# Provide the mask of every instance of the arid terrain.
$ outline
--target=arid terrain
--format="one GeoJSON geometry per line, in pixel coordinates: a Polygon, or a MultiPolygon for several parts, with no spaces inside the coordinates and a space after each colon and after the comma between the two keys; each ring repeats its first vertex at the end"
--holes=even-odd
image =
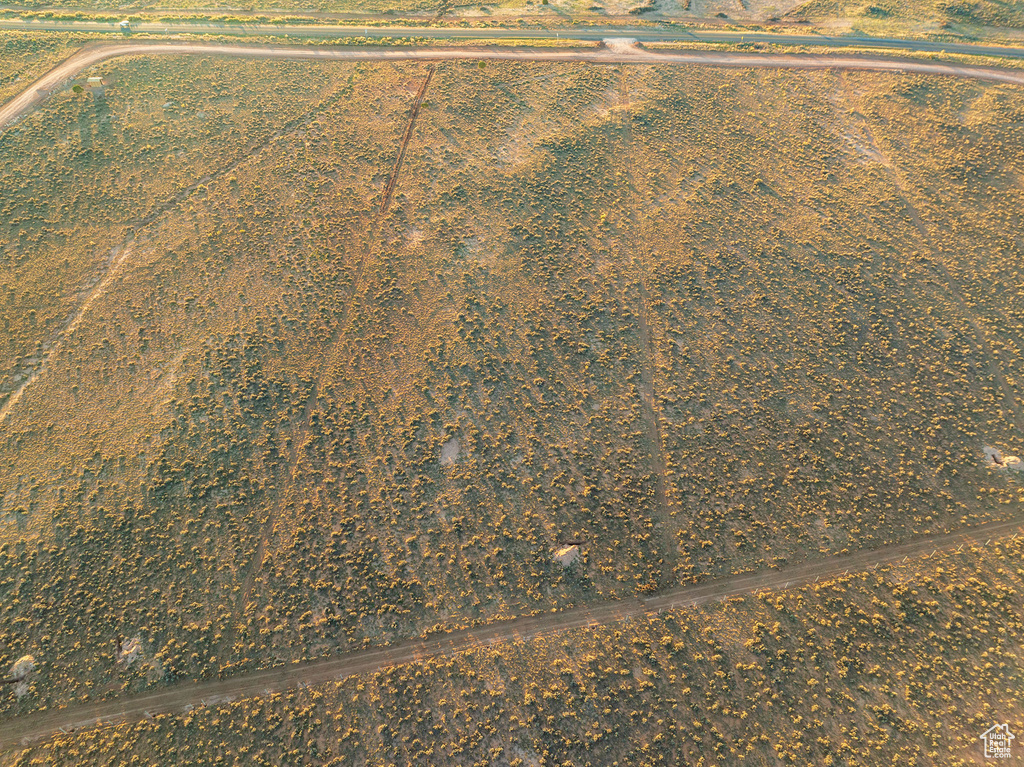
{"type": "Polygon", "coordinates": [[[466,21],[477,23],[558,25],[568,23],[643,23],[680,22],[700,25],[747,24],[808,24],[832,31],[857,31],[878,35],[947,35],[975,37],[999,30],[1006,32],[1024,29],[1024,10],[1018,0],[807,0],[487,0],[473,4],[448,0],[259,0],[246,4],[218,4],[203,0],[153,0],[149,2],[122,3],[111,0],[25,0],[4,6],[0,16],[36,15],[40,18],[78,18],[98,16],[141,18],[145,16],[230,19],[240,21],[275,18],[289,20],[318,18],[322,20],[357,19],[384,20],[407,19],[444,24],[466,21]]]}
{"type": "MultiPolygon", "coordinates": [[[[0,695],[1,719],[427,638],[479,625],[816,562],[1023,517],[1024,488],[1008,457],[1024,449],[1023,292],[1024,103],[1020,86],[919,73],[748,69],[550,61],[268,61],[206,55],[116,58],[93,67],[0,134],[0,668],[31,654],[36,668],[0,695]]],[[[921,763],[970,764],[985,726],[1020,715],[1019,539],[1004,538],[810,585],[409,663],[299,692],[256,697],[123,727],[80,733],[6,755],[11,764],[145,762],[158,752],[188,763],[658,764],[710,762],[875,764],[912,753],[921,763]]],[[[26,43],[0,49],[25,80],[41,74],[26,43]]]]}

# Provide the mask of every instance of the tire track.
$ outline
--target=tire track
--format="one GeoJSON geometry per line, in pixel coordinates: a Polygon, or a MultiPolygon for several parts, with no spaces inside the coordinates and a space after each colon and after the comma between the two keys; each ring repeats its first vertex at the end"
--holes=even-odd
{"type": "Polygon", "coordinates": [[[1012,534],[1015,539],[1024,523],[1024,516],[986,524],[972,529],[923,537],[912,542],[814,561],[772,571],[738,575],[701,584],[677,586],[649,597],[630,597],[549,613],[541,613],[454,632],[436,638],[426,637],[404,641],[386,647],[346,652],[329,659],[302,662],[254,671],[226,679],[184,683],[161,690],[114,700],[86,703],[24,715],[5,721],[0,734],[0,750],[16,750],[68,732],[86,730],[105,724],[137,722],[155,715],[176,715],[198,706],[219,704],[241,698],[280,692],[297,687],[327,683],[357,674],[371,673],[399,665],[452,656],[475,647],[509,641],[525,641],[570,630],[610,624],[668,610],[690,608],[738,596],[807,585],[821,580],[906,562],[910,557],[927,559],[938,552],[983,545],[998,537],[1012,534]]]}
{"type": "MultiPolygon", "coordinates": [[[[293,441],[295,447],[290,457],[287,480],[263,523],[257,548],[242,584],[239,601],[235,605],[232,626],[237,626],[250,599],[256,580],[266,559],[266,550],[276,522],[292,492],[311,424],[312,414],[316,411],[325,375],[331,368],[335,350],[347,330],[352,304],[358,297],[365,269],[373,254],[373,247],[387,212],[421,105],[435,70],[435,65],[431,64],[414,100],[401,142],[399,154],[388,182],[384,189],[378,210],[369,227],[361,256],[354,272],[351,289],[336,327],[326,345],[322,364],[304,409],[298,432],[293,441]]],[[[229,651],[237,635],[237,628],[225,643],[229,651]]]]}
{"type": "Polygon", "coordinates": [[[989,341],[985,330],[979,323],[975,314],[964,299],[962,286],[949,270],[943,251],[935,242],[921,218],[918,210],[910,198],[898,173],[894,171],[893,174],[897,181],[900,196],[907,208],[915,227],[928,249],[936,256],[934,262],[940,277],[944,280],[947,294],[953,299],[961,313],[972,329],[980,351],[985,360],[989,375],[996,384],[1004,400],[1004,408],[1016,427],[1019,434],[1024,434],[1024,413],[1000,365],[997,357],[989,341]]]}
{"type": "Polygon", "coordinates": [[[238,169],[241,165],[259,156],[277,140],[301,130],[315,115],[336,99],[330,99],[328,103],[319,105],[311,112],[289,121],[262,142],[246,150],[241,156],[212,172],[205,175],[157,205],[145,215],[127,223],[128,234],[112,250],[98,276],[100,280],[87,290],[85,297],[74,309],[68,321],[47,340],[49,347],[27,377],[11,393],[0,407],[0,425],[6,420],[27,389],[44,374],[50,361],[65,345],[68,338],[80,324],[91,305],[105,294],[129,258],[140,233],[158,221],[161,216],[191,198],[199,188],[238,169]]]}
{"type": "Polygon", "coordinates": [[[422,103],[435,71],[435,65],[431,64],[428,68],[426,77],[416,95],[412,106],[404,135],[401,143],[400,150],[388,182],[385,187],[378,213],[383,216],[389,208],[394,190],[397,184],[402,165],[406,155],[407,149],[422,103]]]}
{"type": "Polygon", "coordinates": [[[693,50],[655,53],[636,47],[617,46],[613,49],[552,49],[523,47],[463,48],[402,47],[398,48],[344,48],[292,47],[280,45],[238,45],[203,43],[138,43],[89,44],[26,87],[24,91],[0,106],[0,129],[7,128],[66,85],[69,80],[95,64],[115,58],[134,55],[216,55],[234,57],[313,61],[410,61],[483,60],[554,62],[588,62],[598,64],[654,64],[748,68],[823,70],[836,69],[915,73],[1024,85],[1024,72],[1017,70],[907,59],[837,54],[796,54],[693,50]]]}
{"type": "MultiPolygon", "coordinates": [[[[1024,519],[981,526],[972,532],[930,536],[911,543],[819,561],[780,570],[733,577],[698,585],[678,586],[645,599],[630,598],[502,622],[449,634],[441,638],[405,641],[386,648],[345,653],[334,658],[257,671],[224,680],[187,683],[158,692],[27,715],[4,723],[0,747],[12,748],[57,734],[62,730],[92,726],[101,722],[138,720],[153,713],[175,713],[188,706],[330,680],[432,657],[448,656],[483,643],[529,638],[579,627],[625,620],[650,612],[697,605],[763,589],[785,588],[848,571],[895,562],[899,559],[1017,529],[1024,519]]],[[[655,54],[638,49],[564,50],[516,48],[496,49],[327,49],[175,43],[159,44],[127,43],[86,47],[50,71],[0,108],[0,129],[17,121],[62,87],[68,79],[101,61],[132,55],[211,55],[298,60],[343,61],[389,61],[490,60],[615,64],[672,65],[815,70],[842,69],[917,73],[1024,85],[1024,73],[994,68],[872,57],[695,51],[655,54]]],[[[348,320],[351,302],[357,296],[367,261],[372,255],[372,240],[389,205],[420,104],[414,104],[400,154],[355,275],[350,299],[329,343],[325,361],[307,403],[288,482],[293,482],[324,375],[348,320]]],[[[251,574],[246,576],[241,603],[243,609],[264,557],[271,523],[257,549],[251,574]]],[[[101,285],[109,285],[114,271],[128,255],[118,253],[101,285]]],[[[274,520],[283,506],[284,494],[272,516],[274,520]]],[[[420,90],[425,95],[433,67],[420,90]]]]}
{"type": "MultiPolygon", "coordinates": [[[[1004,401],[1003,407],[1020,434],[1024,434],[1024,411],[1005,375],[984,329],[978,321],[976,314],[965,300],[962,286],[949,269],[945,250],[934,238],[911,197],[912,186],[903,171],[893,162],[891,145],[882,149],[882,144],[866,119],[862,118],[862,127],[873,144],[880,149],[884,162],[880,165],[891,179],[913,225],[925,247],[933,256],[929,263],[930,271],[944,283],[944,290],[957,306],[962,316],[971,327],[990,377],[997,387],[1004,401]]],[[[842,87],[850,91],[844,77],[842,87]]]]}
{"type": "Polygon", "coordinates": [[[639,235],[641,224],[640,186],[635,168],[633,124],[627,71],[623,70],[620,74],[620,92],[623,107],[621,111],[626,145],[623,152],[628,170],[631,195],[633,199],[632,212],[629,216],[633,255],[631,260],[636,273],[639,290],[638,322],[641,346],[640,385],[645,435],[655,476],[655,494],[656,512],[660,518],[662,545],[666,560],[662,562],[659,583],[659,589],[676,582],[676,572],[679,565],[680,549],[673,533],[667,484],[667,466],[654,378],[655,355],[649,320],[650,301],[647,286],[647,263],[644,240],[639,235]]]}
{"type": "MultiPolygon", "coordinates": [[[[1024,72],[988,67],[845,55],[788,54],[702,51],[654,53],[619,42],[610,48],[578,50],[559,50],[528,48],[479,49],[466,48],[328,49],[277,46],[239,46],[219,44],[165,43],[124,43],[87,45],[29,85],[24,91],[0,106],[0,134],[66,85],[69,80],[91,66],[110,59],[134,55],[219,55],[233,57],[331,61],[406,61],[483,60],[558,62],[588,62],[598,64],[652,64],[782,69],[827,70],[832,69],[916,73],[1024,85],[1024,72]]],[[[56,349],[51,347],[46,358],[0,406],[0,423],[4,422],[30,385],[37,380],[56,349]]],[[[405,153],[405,148],[422,101],[419,95],[407,129],[407,135],[381,204],[381,215],[389,205],[405,153]]],[[[1015,402],[1001,373],[995,368],[995,379],[1012,406],[1015,402]]],[[[1019,429],[1024,432],[1024,417],[1017,406],[1010,408],[1019,429]]],[[[951,275],[946,268],[947,281],[961,305],[963,300],[951,275]]],[[[988,343],[975,322],[970,320],[985,347],[988,343]]],[[[433,72],[433,65],[420,92],[425,93],[433,72]]],[[[103,277],[100,283],[105,291],[111,280],[103,277]]],[[[203,180],[184,192],[184,200],[203,180]]],[[[111,259],[112,268],[120,265],[124,260],[111,259]]],[[[89,304],[98,296],[91,294],[84,300],[89,304]]],[[[168,207],[181,201],[171,200],[168,207]]]]}

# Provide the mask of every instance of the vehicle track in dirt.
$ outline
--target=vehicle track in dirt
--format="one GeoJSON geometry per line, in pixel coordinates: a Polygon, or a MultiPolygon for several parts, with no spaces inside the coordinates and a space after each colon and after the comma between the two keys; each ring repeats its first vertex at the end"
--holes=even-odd
{"type": "MultiPolygon", "coordinates": [[[[1024,85],[1024,71],[912,60],[838,55],[809,55],[708,51],[654,53],[635,46],[631,41],[617,39],[602,49],[484,48],[309,48],[268,45],[250,46],[198,43],[140,43],[88,44],[32,83],[23,91],[0,107],[0,134],[67,85],[69,81],[90,67],[113,58],[137,55],[220,55],[232,57],[327,61],[431,61],[431,67],[414,103],[398,159],[383,195],[380,212],[384,214],[389,206],[417,115],[437,62],[448,60],[483,60],[557,62],[588,62],[596,64],[688,65],[715,67],[910,72],[1024,85]]],[[[123,259],[112,258],[109,263],[111,268],[86,298],[70,322],[59,335],[62,340],[96,297],[95,292],[106,290],[123,259]]],[[[22,399],[26,389],[37,380],[45,368],[45,361],[0,405],[0,425],[7,418],[22,399]]],[[[152,224],[158,215],[190,195],[191,187],[152,213],[140,226],[152,224]]],[[[51,357],[56,348],[51,348],[46,357],[51,357]]]]}
{"type": "MultiPolygon", "coordinates": [[[[861,118],[869,140],[879,149],[882,161],[879,165],[891,179],[911,221],[930,257],[925,267],[943,286],[943,290],[953,301],[973,332],[978,349],[993,382],[1002,398],[1005,414],[1016,428],[1019,434],[1024,434],[1024,405],[1010,384],[989,339],[987,331],[979,321],[977,313],[965,298],[963,286],[950,270],[949,265],[951,255],[942,244],[941,239],[932,233],[932,229],[941,229],[933,222],[929,227],[918,204],[914,201],[913,184],[908,177],[908,170],[894,161],[894,147],[873,131],[867,121],[861,118]]],[[[844,79],[844,89],[850,90],[844,79]]]]}
{"type": "Polygon", "coordinates": [[[911,542],[803,563],[777,570],[738,575],[699,584],[680,585],[646,597],[631,597],[496,622],[435,637],[417,638],[382,647],[342,653],[330,658],[262,669],[219,680],[186,682],[155,691],[113,700],[87,703],[25,715],[0,723],[0,750],[18,749],[67,732],[90,729],[99,725],[139,721],[154,715],[182,713],[196,707],[338,680],[356,674],[372,673],[398,665],[451,656],[473,648],[508,641],[523,641],[572,629],[605,625],[667,610],[689,608],[746,594],[803,586],[824,579],[901,563],[912,557],[930,557],[940,550],[947,551],[968,545],[985,545],[996,537],[1019,534],[1024,518],[1019,517],[960,531],[923,536],[911,542]]]}
{"type": "Polygon", "coordinates": [[[226,644],[229,649],[238,633],[238,624],[241,620],[266,557],[266,551],[276,523],[292,492],[303,456],[304,446],[310,431],[313,413],[317,410],[325,377],[331,370],[335,351],[347,329],[352,303],[357,300],[368,261],[372,258],[377,235],[388,210],[419,110],[435,70],[435,64],[428,66],[427,74],[414,99],[401,141],[398,156],[382,195],[380,204],[367,231],[361,254],[353,274],[352,286],[335,329],[326,343],[322,363],[304,408],[289,457],[286,480],[261,527],[258,544],[244,578],[233,612],[232,634],[226,644]]]}
{"type": "Polygon", "coordinates": [[[233,172],[245,163],[255,160],[277,141],[290,136],[307,126],[314,117],[338,98],[334,97],[317,105],[308,112],[289,121],[257,144],[253,145],[225,164],[199,178],[191,184],[158,203],[144,215],[127,223],[125,236],[111,251],[111,255],[103,261],[92,282],[82,288],[81,299],[64,324],[49,337],[39,363],[27,372],[24,380],[0,404],[0,425],[6,420],[27,389],[45,373],[51,359],[65,347],[68,338],[81,323],[92,304],[106,293],[127,263],[138,243],[146,240],[146,230],[158,222],[163,215],[186,202],[202,187],[233,172]]]}
{"type": "Polygon", "coordinates": [[[446,48],[418,47],[373,48],[367,47],[331,48],[272,45],[239,45],[175,42],[88,44],[29,85],[26,89],[0,107],[0,129],[5,128],[25,115],[89,67],[114,58],[137,55],[200,55],[312,61],[408,61],[483,60],[618,64],[713,66],[719,67],[822,70],[838,69],[930,74],[1024,85],[1024,71],[950,63],[872,56],[692,50],[654,53],[638,47],[619,46],[587,49],[554,49],[519,47],[474,48],[470,47],[446,48]]]}
{"type": "Polygon", "coordinates": [[[427,74],[414,99],[400,147],[399,153],[393,168],[392,173],[385,187],[381,202],[379,211],[382,216],[386,213],[390,205],[395,187],[396,187],[401,169],[418,115],[427,91],[435,71],[435,64],[428,66],[427,74]]]}
{"type": "Polygon", "coordinates": [[[633,121],[627,70],[623,69],[620,75],[619,85],[622,127],[625,141],[622,154],[628,170],[629,188],[634,203],[630,206],[628,233],[631,251],[630,258],[638,292],[637,322],[640,344],[640,373],[639,392],[642,404],[644,431],[654,475],[655,514],[658,519],[656,525],[664,554],[658,586],[664,588],[678,581],[677,572],[680,562],[681,551],[674,529],[667,481],[668,471],[661,425],[662,415],[655,389],[656,350],[650,327],[650,311],[651,303],[647,287],[649,260],[646,256],[647,247],[645,238],[641,236],[643,206],[636,202],[641,196],[641,181],[635,169],[633,121]]]}
{"type": "MultiPolygon", "coordinates": [[[[694,606],[764,589],[786,588],[853,571],[868,569],[938,550],[1018,531],[1024,519],[987,524],[971,530],[922,537],[909,543],[694,585],[676,586],[646,598],[628,598],[490,624],[437,637],[400,642],[388,647],[348,652],[332,658],[260,670],[221,680],[183,683],[159,691],[27,715],[4,722],[0,730],[0,748],[15,748],[73,729],[80,729],[107,722],[137,721],[149,715],[180,712],[191,706],[324,682],[428,658],[448,656],[484,644],[530,638],[574,628],[607,624],[662,610],[694,606]]],[[[571,50],[516,48],[475,49],[459,48],[332,49],[176,43],[120,43],[87,46],[48,72],[0,108],[0,129],[17,121],[90,66],[116,57],[138,55],[209,55],[296,60],[337,61],[404,61],[485,60],[693,66],[820,70],[840,69],[928,74],[1024,85],[1024,72],[995,68],[870,56],[781,54],[710,51],[653,53],[637,48],[571,50]]]]}

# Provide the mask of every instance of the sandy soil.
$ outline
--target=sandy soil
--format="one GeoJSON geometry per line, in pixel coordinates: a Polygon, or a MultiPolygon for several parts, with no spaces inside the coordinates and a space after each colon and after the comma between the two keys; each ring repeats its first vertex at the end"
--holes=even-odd
{"type": "MultiPolygon", "coordinates": [[[[675,587],[651,598],[618,600],[535,617],[518,618],[430,640],[408,641],[384,648],[344,654],[331,659],[258,671],[226,680],[186,684],[139,696],[28,715],[4,723],[0,746],[10,748],[47,737],[62,729],[94,726],[99,721],[139,720],[149,712],[177,712],[196,704],[335,679],[429,657],[449,655],[479,644],[515,637],[526,638],[597,623],[609,623],[654,611],[697,605],[763,589],[784,588],[853,570],[861,570],[944,548],[1016,531],[1022,519],[984,526],[968,533],[925,537],[908,544],[818,561],[781,570],[746,575],[704,584],[675,587]]],[[[347,61],[432,61],[448,59],[572,62],[583,61],[598,64],[646,64],[812,69],[847,69],[921,73],[1024,85],[1024,72],[921,61],[835,55],[805,55],[703,51],[651,53],[621,41],[601,49],[570,50],[511,48],[482,49],[454,48],[334,49],[175,43],[121,43],[88,46],[31,84],[25,91],[0,108],[0,127],[14,123],[91,65],[120,56],[193,54],[302,60],[347,61]]],[[[93,290],[103,291],[129,257],[129,249],[114,254],[108,275],[93,290]]],[[[0,412],[1,420],[18,401],[13,397],[0,412]]],[[[92,301],[88,299],[71,323],[75,324],[92,301]]]]}
{"type": "Polygon", "coordinates": [[[135,55],[215,55],[251,58],[338,61],[401,61],[490,60],[566,62],[589,62],[599,64],[650,64],[791,69],[838,69],[905,72],[948,76],[1024,85],[1024,73],[1019,71],[921,61],[840,55],[807,55],[716,51],[652,52],[626,44],[620,39],[614,46],[595,49],[480,48],[421,48],[409,47],[382,49],[360,48],[341,49],[292,47],[275,45],[233,45],[200,43],[121,43],[88,45],[49,71],[0,108],[0,129],[15,122],[90,66],[113,58],[135,55]]]}
{"type": "Polygon", "coordinates": [[[356,674],[372,673],[393,666],[447,656],[475,647],[508,640],[522,641],[571,629],[626,620],[646,614],[711,603],[739,595],[800,586],[825,578],[897,564],[909,557],[928,557],[938,550],[952,550],[965,545],[982,545],[994,538],[1018,534],[1024,519],[1018,518],[963,531],[924,537],[910,543],[816,561],[772,571],[736,576],[703,584],[677,586],[650,597],[615,600],[561,611],[507,620],[430,639],[409,640],[382,648],[356,651],[325,659],[264,669],[226,679],[186,683],[129,698],[81,704],[66,708],[30,714],[4,722],[0,735],[0,750],[11,750],[37,742],[62,731],[88,729],[104,723],[136,721],[157,713],[179,713],[205,705],[336,680],[356,674]]]}

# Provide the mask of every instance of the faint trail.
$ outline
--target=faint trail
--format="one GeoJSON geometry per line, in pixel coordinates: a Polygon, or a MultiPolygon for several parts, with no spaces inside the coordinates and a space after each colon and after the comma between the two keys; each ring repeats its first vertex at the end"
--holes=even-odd
{"type": "Polygon", "coordinates": [[[364,269],[371,252],[371,242],[377,231],[379,216],[371,225],[362,254],[354,272],[351,291],[344,305],[339,321],[326,344],[323,361],[303,410],[303,414],[293,441],[294,448],[289,457],[287,480],[283,485],[260,528],[260,535],[257,547],[242,583],[239,599],[235,604],[230,636],[223,643],[230,650],[237,636],[237,626],[249,601],[258,575],[265,561],[267,545],[286,502],[290,497],[311,424],[312,415],[316,408],[324,377],[328,369],[336,347],[346,329],[351,305],[358,295],[364,269]]]}
{"type": "Polygon", "coordinates": [[[946,283],[946,291],[953,299],[972,329],[985,361],[992,380],[996,382],[1005,401],[1004,406],[1016,425],[1018,432],[1024,434],[1024,415],[1021,411],[1021,407],[1000,366],[997,357],[988,341],[985,329],[980,326],[973,312],[963,297],[963,290],[958,281],[949,270],[941,249],[934,243],[914,204],[910,200],[901,181],[897,181],[900,185],[900,195],[906,205],[917,230],[930,251],[936,255],[935,264],[946,283]]]}
{"type": "MultiPolygon", "coordinates": [[[[351,291],[345,303],[339,320],[325,347],[323,362],[306,403],[294,443],[295,447],[290,457],[287,480],[263,523],[257,548],[242,584],[239,601],[235,604],[233,625],[240,621],[266,557],[266,549],[278,518],[294,486],[295,477],[302,459],[304,445],[309,433],[312,415],[316,408],[324,377],[330,369],[336,347],[348,327],[348,321],[352,304],[358,296],[365,268],[373,253],[373,246],[389,205],[419,110],[435,69],[431,63],[426,77],[415,97],[401,142],[401,148],[389,181],[384,190],[380,206],[369,227],[361,256],[354,272],[351,291]]],[[[230,637],[227,643],[229,650],[234,639],[230,637]]]]}
{"type": "Polygon", "coordinates": [[[376,219],[371,226],[365,246],[353,276],[351,292],[345,302],[340,319],[326,344],[322,364],[306,402],[289,457],[287,477],[269,510],[266,518],[260,525],[260,533],[256,549],[242,582],[239,597],[234,606],[232,621],[228,629],[229,635],[222,641],[230,653],[239,633],[238,627],[251,596],[257,578],[266,558],[267,545],[294,486],[296,474],[302,459],[305,443],[309,433],[313,413],[316,409],[325,373],[329,368],[333,353],[347,325],[351,304],[357,297],[365,265],[371,250],[370,241],[376,235],[377,225],[376,219]]]}
{"type": "Polygon", "coordinates": [[[88,289],[85,299],[76,307],[67,323],[48,339],[49,349],[44,353],[40,362],[11,394],[0,408],[0,425],[5,421],[24,394],[26,389],[40,378],[45,373],[48,364],[55,354],[63,348],[68,337],[80,324],[91,305],[106,292],[127,261],[140,232],[156,222],[160,216],[186,201],[201,187],[232,172],[248,161],[257,157],[277,140],[300,130],[317,114],[341,97],[337,96],[318,105],[313,110],[287,122],[263,141],[246,150],[241,156],[205,175],[157,205],[145,215],[127,224],[130,233],[112,250],[112,257],[107,259],[99,283],[88,289]]]}
{"type": "Polygon", "coordinates": [[[101,297],[118,274],[122,265],[126,262],[131,251],[130,239],[113,249],[107,268],[100,281],[92,288],[64,326],[50,341],[51,346],[44,354],[39,364],[29,375],[12,393],[0,409],[0,425],[4,422],[29,386],[36,382],[45,372],[50,359],[64,347],[67,339],[80,324],[85,314],[97,298],[101,297]]]}
{"type": "MultiPolygon", "coordinates": [[[[1024,85],[1024,72],[995,68],[918,61],[842,55],[809,55],[705,51],[653,53],[621,42],[608,49],[560,50],[528,48],[475,49],[467,48],[401,48],[377,50],[362,48],[343,49],[303,48],[272,45],[254,46],[178,43],[124,43],[87,45],[29,85],[25,90],[0,107],[0,130],[8,127],[65,86],[68,81],[93,65],[113,58],[136,55],[219,55],[236,57],[326,61],[391,61],[490,60],[557,62],[589,62],[599,64],[653,64],[782,69],[840,69],[919,73],[1024,85]]],[[[0,424],[5,420],[31,384],[38,380],[45,361],[7,399],[0,409],[0,424]]],[[[381,204],[382,214],[389,205],[404,153],[404,145],[381,204]]],[[[407,130],[410,135],[419,106],[417,102],[407,130]]],[[[997,379],[1005,395],[1010,391],[1000,373],[997,379]]],[[[1024,418],[1013,408],[1019,429],[1024,425],[1024,418]]],[[[432,73],[432,68],[423,87],[424,94],[432,73]]],[[[174,199],[167,206],[175,204],[180,200],[174,199]]],[[[982,343],[988,348],[982,333],[982,343]]]]}
{"type": "MultiPolygon", "coordinates": [[[[437,639],[402,642],[383,649],[347,653],[328,660],[297,664],[245,674],[222,681],[191,683],[118,701],[92,703],[19,717],[4,723],[0,746],[7,747],[55,735],[61,728],[93,726],[100,720],[137,720],[149,713],[179,712],[185,705],[288,688],[300,682],[316,683],[425,658],[448,656],[483,642],[532,637],[576,627],[615,622],[654,611],[696,605],[762,589],[798,585],[853,569],[894,562],[903,557],[1013,531],[1022,520],[985,525],[970,533],[930,536],[905,545],[840,557],[781,570],[735,577],[696,586],[679,586],[643,601],[633,598],[532,617],[521,618],[450,634],[437,639]]],[[[119,56],[187,54],[330,61],[433,61],[446,59],[684,65],[812,69],[850,69],[931,74],[1024,85],[1024,73],[998,69],[866,57],[717,52],[654,54],[644,51],[500,49],[496,50],[402,48],[377,51],[362,49],[299,49],[280,46],[247,46],[129,43],[86,48],[42,77],[0,109],[0,127],[11,124],[35,107],[72,77],[98,62],[119,56]]],[[[354,276],[351,296],[328,346],[325,361],[307,402],[288,482],[292,484],[329,360],[347,324],[352,300],[357,296],[375,232],[388,205],[383,202],[354,276]]],[[[264,558],[268,530],[265,526],[241,602],[243,608],[264,558]]],[[[270,528],[283,503],[284,493],[271,515],[270,528]]],[[[644,341],[650,347],[649,327],[644,341]]]]}
{"type": "MultiPolygon", "coordinates": [[[[1020,433],[1024,434],[1024,412],[1002,370],[997,357],[988,341],[985,330],[978,322],[974,313],[963,297],[963,290],[959,282],[949,270],[942,247],[936,243],[911,198],[911,186],[899,168],[893,163],[889,154],[883,151],[882,166],[895,183],[898,194],[905,206],[913,224],[924,244],[934,257],[932,262],[945,282],[945,291],[954,301],[973,331],[990,376],[997,385],[1004,400],[1004,407],[1020,433]]],[[[862,127],[876,147],[882,146],[865,118],[862,127]]]]}
{"type": "Polygon", "coordinates": [[[405,132],[402,139],[399,153],[388,182],[385,187],[379,210],[380,215],[385,214],[390,205],[393,193],[398,181],[400,172],[415,123],[427,90],[432,79],[435,69],[435,65],[431,64],[428,68],[426,77],[417,93],[411,108],[405,132]]]}
{"type": "Polygon", "coordinates": [[[10,395],[0,409],[0,425],[4,422],[11,411],[21,398],[27,388],[36,381],[43,371],[46,363],[42,363],[39,368],[32,372],[10,395]]]}
{"type": "Polygon", "coordinates": [[[984,545],[992,539],[1012,534],[1015,539],[1024,517],[991,523],[968,530],[923,537],[913,542],[805,563],[779,570],[734,576],[697,585],[677,586],[646,598],[628,597],[551,613],[522,617],[449,633],[439,637],[408,640],[385,647],[343,653],[329,659],[302,662],[249,672],[228,679],[182,683],[157,691],[114,700],[89,703],[28,714],[4,721],[0,733],[0,750],[14,750],[71,731],[87,730],[103,724],[139,721],[151,715],[182,713],[199,705],[212,705],[240,698],[279,692],[299,686],[327,683],[356,674],[367,674],[398,665],[452,656],[478,646],[507,641],[524,641],[569,630],[609,624],[667,610],[693,607],[765,590],[780,590],[807,585],[824,579],[900,563],[910,557],[930,557],[934,552],[951,550],[968,545],[984,545]]]}
{"type": "Polygon", "coordinates": [[[650,446],[649,451],[655,474],[655,494],[656,512],[660,518],[662,544],[667,561],[663,562],[659,586],[663,588],[667,585],[675,582],[675,574],[679,561],[679,546],[672,533],[671,518],[666,479],[667,469],[659,412],[656,399],[653,368],[655,356],[649,321],[649,296],[646,284],[647,264],[644,256],[646,244],[637,232],[641,228],[638,200],[639,182],[635,171],[633,125],[630,108],[630,94],[625,70],[620,75],[620,91],[624,107],[621,111],[626,138],[625,155],[634,203],[630,229],[633,253],[631,261],[638,276],[640,299],[638,310],[638,320],[641,344],[641,381],[640,390],[643,407],[645,437],[650,446]]]}

